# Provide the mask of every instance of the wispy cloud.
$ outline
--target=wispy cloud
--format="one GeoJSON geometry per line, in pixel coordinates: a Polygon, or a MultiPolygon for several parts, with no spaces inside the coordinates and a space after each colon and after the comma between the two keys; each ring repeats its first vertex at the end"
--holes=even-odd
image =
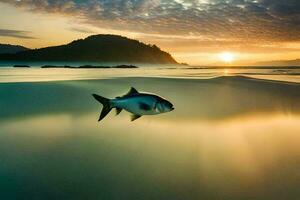
{"type": "Polygon", "coordinates": [[[12,37],[16,38],[29,39],[36,39],[35,37],[31,36],[30,37],[30,32],[26,31],[17,30],[1,29],[0,30],[0,37],[12,37]]]}
{"type": "Polygon", "coordinates": [[[70,30],[73,31],[77,32],[91,34],[96,32],[88,28],[79,26],[74,26],[76,27],[71,27],[70,30]]]}
{"type": "Polygon", "coordinates": [[[187,36],[212,38],[233,39],[249,41],[275,41],[279,42],[290,41],[300,41],[300,1],[296,0],[226,0],[138,0],[51,0],[0,0],[2,2],[12,4],[17,7],[28,9],[32,11],[52,13],[75,16],[80,19],[85,23],[91,24],[97,27],[119,30],[126,30],[150,34],[173,35],[182,35],[187,36]]]}

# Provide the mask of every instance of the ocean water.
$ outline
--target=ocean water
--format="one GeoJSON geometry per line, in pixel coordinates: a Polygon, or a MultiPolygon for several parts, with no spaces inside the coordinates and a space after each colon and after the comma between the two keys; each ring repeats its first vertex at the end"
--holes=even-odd
{"type": "MultiPolygon", "coordinates": [[[[13,82],[33,82],[50,81],[73,80],[88,80],[109,78],[130,77],[150,77],[173,78],[205,79],[226,76],[244,76],[268,80],[273,80],[300,83],[300,67],[227,67],[196,67],[172,65],[141,65],[140,68],[134,69],[66,69],[62,68],[58,69],[53,68],[51,69],[41,69],[42,63],[24,63],[33,67],[29,68],[12,68],[13,64],[11,63],[0,63],[0,83],[13,82]]],[[[54,65],[61,66],[65,65],[78,66],[88,64],[86,63],[47,63],[47,65],[54,65]]],[[[94,65],[107,65],[111,66],[118,65],[118,63],[87,63],[94,65]]]]}
{"type": "Polygon", "coordinates": [[[161,200],[228,199],[295,200],[299,198],[300,170],[300,89],[298,69],[290,69],[286,72],[275,69],[218,69],[168,68],[159,67],[148,69],[40,69],[36,68],[24,69],[0,68],[0,199],[157,199],[161,200]],[[124,110],[118,117],[113,111],[102,122],[97,122],[101,106],[90,94],[96,93],[109,98],[125,94],[132,86],[141,91],[148,91],[165,97],[175,105],[175,111],[155,116],[144,116],[134,122],[130,122],[130,114],[124,110]]]}

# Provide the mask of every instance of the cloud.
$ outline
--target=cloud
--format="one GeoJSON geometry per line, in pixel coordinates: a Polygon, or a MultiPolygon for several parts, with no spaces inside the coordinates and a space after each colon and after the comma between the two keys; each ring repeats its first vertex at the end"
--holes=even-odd
{"type": "Polygon", "coordinates": [[[96,32],[88,28],[79,26],[74,26],[76,27],[71,27],[70,30],[73,31],[83,33],[92,34],[96,32]]]}
{"type": "Polygon", "coordinates": [[[214,53],[212,54],[218,53],[221,51],[230,51],[242,53],[250,53],[255,54],[272,52],[273,53],[281,53],[300,52],[300,45],[290,45],[289,43],[269,42],[264,41],[264,42],[243,41],[234,39],[235,40],[227,40],[215,38],[213,39],[200,39],[196,37],[176,37],[172,36],[168,37],[151,35],[150,37],[147,34],[138,38],[143,41],[147,41],[151,37],[151,42],[156,43],[154,44],[159,44],[165,48],[172,50],[173,53],[190,52],[197,52],[214,53]]]}
{"type": "Polygon", "coordinates": [[[290,41],[300,41],[300,1],[296,0],[226,0],[135,0],[52,0],[0,0],[2,2],[12,4],[17,7],[24,8],[36,12],[42,12],[66,15],[71,15],[79,19],[84,23],[91,24],[97,27],[138,32],[149,34],[174,35],[183,36],[204,37],[210,39],[217,38],[244,41],[254,41],[258,42],[263,41],[281,42],[290,41]]]}
{"type": "Polygon", "coordinates": [[[0,37],[12,37],[16,38],[29,39],[35,39],[35,37],[33,37],[27,34],[31,33],[27,31],[14,30],[4,29],[0,29],[0,37]]]}

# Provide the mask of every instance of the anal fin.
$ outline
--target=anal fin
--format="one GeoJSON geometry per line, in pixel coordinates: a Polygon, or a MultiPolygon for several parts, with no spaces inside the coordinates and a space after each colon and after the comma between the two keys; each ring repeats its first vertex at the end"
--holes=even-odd
{"type": "Polygon", "coordinates": [[[134,121],[141,117],[141,115],[135,115],[135,114],[131,116],[131,121],[134,121]]]}
{"type": "Polygon", "coordinates": [[[116,115],[119,115],[122,110],[122,108],[116,108],[116,115]]]}

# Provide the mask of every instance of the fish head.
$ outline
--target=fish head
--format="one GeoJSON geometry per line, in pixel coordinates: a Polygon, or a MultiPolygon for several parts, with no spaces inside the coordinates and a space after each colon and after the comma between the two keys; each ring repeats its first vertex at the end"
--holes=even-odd
{"type": "Polygon", "coordinates": [[[170,112],[170,111],[174,110],[174,107],[172,103],[165,99],[160,98],[156,105],[157,112],[158,111],[160,113],[170,112]]]}

